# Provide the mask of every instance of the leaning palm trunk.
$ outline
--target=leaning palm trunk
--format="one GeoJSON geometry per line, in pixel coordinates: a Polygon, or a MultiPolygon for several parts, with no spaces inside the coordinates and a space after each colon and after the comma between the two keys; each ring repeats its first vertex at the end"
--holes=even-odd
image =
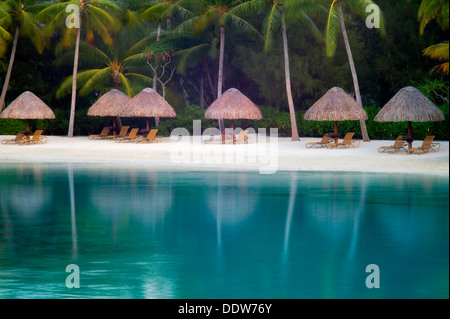
{"type": "MultiPolygon", "coordinates": [[[[354,62],[349,42],[348,37],[345,26],[344,17],[341,5],[338,1],[338,7],[340,19],[340,24],[342,32],[348,57],[354,85],[355,93],[357,102],[360,107],[363,108],[360,92],[358,79],[354,62]]],[[[360,120],[360,123],[363,140],[365,142],[371,142],[367,131],[365,120],[360,120]]]]}
{"type": "Polygon", "coordinates": [[[14,62],[18,41],[20,30],[19,26],[17,26],[15,35],[10,59],[5,80],[0,99],[0,113],[3,109],[3,106],[8,88],[14,62]]]}
{"type": "Polygon", "coordinates": [[[284,51],[285,69],[286,87],[290,116],[292,136],[292,141],[300,141],[297,127],[296,118],[293,100],[292,94],[290,74],[289,55],[288,50],[288,46],[286,26],[285,20],[284,11],[282,7],[280,7],[281,12],[282,16],[282,25],[283,47],[284,51]]]}
{"type": "MultiPolygon", "coordinates": [[[[218,97],[219,99],[222,94],[223,86],[223,72],[224,58],[225,38],[225,26],[221,26],[220,29],[220,52],[219,61],[218,82],[218,90],[217,99],[218,97]]],[[[222,134],[224,130],[224,120],[220,118],[219,123],[219,130],[220,130],[222,134]]]]}
{"type": "MultiPolygon", "coordinates": [[[[156,92],[157,90],[157,85],[158,79],[156,71],[155,71],[153,79],[153,88],[156,92]]],[[[160,21],[158,25],[157,36],[157,41],[160,41],[160,39],[162,28],[161,22],[160,21]]],[[[161,122],[159,117],[155,117],[155,126],[157,127],[159,126],[161,122]]]]}
{"type": "Polygon", "coordinates": [[[72,94],[71,107],[68,133],[68,137],[73,137],[74,128],[75,112],[76,103],[77,81],[78,66],[79,54],[80,41],[81,33],[81,28],[80,26],[77,30],[76,39],[75,51],[74,64],[73,73],[72,94]]]}

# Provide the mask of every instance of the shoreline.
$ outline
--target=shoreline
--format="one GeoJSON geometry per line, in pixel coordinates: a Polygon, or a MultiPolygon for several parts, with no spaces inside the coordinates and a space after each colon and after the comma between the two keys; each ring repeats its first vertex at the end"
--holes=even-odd
{"type": "MultiPolygon", "coordinates": [[[[74,137],[48,136],[47,144],[29,145],[0,145],[0,163],[60,163],[117,165],[132,168],[145,168],[205,171],[259,171],[263,174],[272,174],[278,171],[344,172],[390,173],[411,174],[425,174],[449,176],[449,141],[435,141],[441,144],[439,152],[430,152],[422,155],[412,154],[408,155],[402,150],[394,154],[378,153],[378,147],[392,145],[394,140],[374,140],[365,143],[361,141],[359,148],[341,149],[306,149],[305,143],[319,141],[320,138],[303,138],[298,142],[293,142],[288,138],[272,138],[259,143],[254,143],[254,137],[250,137],[250,143],[234,145],[206,144],[201,142],[201,137],[188,137],[177,141],[164,138],[162,142],[149,144],[117,143],[111,140],[90,140],[86,137],[74,137]]],[[[413,147],[421,146],[422,141],[414,141],[413,147]]],[[[0,140],[14,138],[14,136],[1,136],[0,140]]]]}

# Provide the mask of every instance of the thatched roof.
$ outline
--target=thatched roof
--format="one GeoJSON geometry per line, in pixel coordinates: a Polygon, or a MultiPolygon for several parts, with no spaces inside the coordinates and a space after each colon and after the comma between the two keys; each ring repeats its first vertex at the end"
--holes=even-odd
{"type": "Polygon", "coordinates": [[[154,90],[150,88],[146,88],[130,100],[124,107],[123,111],[120,116],[125,117],[176,117],[176,113],[174,109],[154,90]]]}
{"type": "Polygon", "coordinates": [[[234,88],[228,90],[215,101],[211,105],[205,112],[205,118],[214,119],[250,119],[257,120],[262,119],[262,114],[259,108],[248,98],[238,90],[234,88]]]}
{"type": "Polygon", "coordinates": [[[374,120],[378,122],[396,122],[407,121],[416,122],[439,121],[445,120],[444,113],[417,89],[413,87],[409,86],[400,90],[380,111],[377,115],[374,120]]]}
{"type": "Polygon", "coordinates": [[[304,116],[304,120],[325,121],[334,121],[357,120],[364,120],[368,119],[366,111],[358,105],[355,99],[349,95],[342,89],[338,87],[333,87],[312,106],[307,111],[304,116]]]}
{"type": "Polygon", "coordinates": [[[46,104],[32,92],[26,91],[17,98],[0,114],[0,118],[28,119],[55,119],[55,115],[48,105],[46,104]]]}
{"type": "Polygon", "coordinates": [[[119,116],[123,110],[124,106],[132,99],[117,89],[112,89],[106,93],[101,96],[89,109],[87,114],[90,116],[119,116]]]}

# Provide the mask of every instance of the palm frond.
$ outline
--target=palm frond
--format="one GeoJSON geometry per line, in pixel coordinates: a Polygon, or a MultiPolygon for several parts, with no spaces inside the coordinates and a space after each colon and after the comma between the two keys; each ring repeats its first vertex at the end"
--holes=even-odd
{"type": "Polygon", "coordinates": [[[435,45],[433,45],[425,49],[423,52],[424,55],[436,60],[440,61],[445,63],[443,63],[438,65],[432,68],[432,72],[442,73],[445,74],[449,74],[449,41],[446,41],[435,45]]]}
{"type": "Polygon", "coordinates": [[[275,34],[278,30],[281,25],[282,21],[282,16],[280,11],[276,2],[274,2],[269,11],[264,21],[263,31],[264,37],[264,50],[267,52],[271,47],[273,42],[273,38],[275,34]]]}
{"type": "Polygon", "coordinates": [[[379,10],[379,19],[380,23],[379,32],[383,35],[385,35],[386,31],[385,30],[385,22],[384,15],[381,9],[374,1],[370,0],[347,0],[350,10],[357,15],[364,19],[366,19],[368,15],[368,12],[366,12],[368,6],[373,5],[378,6],[379,10]]]}
{"type": "Polygon", "coordinates": [[[79,91],[82,96],[86,95],[93,91],[103,88],[105,84],[111,81],[111,74],[112,72],[110,66],[105,68],[101,69],[94,73],[88,78],[85,78],[83,73],[80,77],[77,77],[77,83],[80,82],[81,89],[79,91]]]}
{"type": "Polygon", "coordinates": [[[254,36],[262,38],[263,37],[261,33],[251,24],[247,21],[233,14],[229,14],[228,16],[231,21],[232,21],[232,25],[240,32],[244,33],[244,32],[254,36]]]}
{"type": "MultiPolygon", "coordinates": [[[[418,19],[420,23],[420,34],[422,35],[426,26],[431,20],[436,19],[440,16],[442,8],[445,8],[445,2],[447,3],[446,6],[447,14],[448,12],[448,0],[422,0],[422,1],[419,7],[418,14],[418,19]]],[[[448,26],[448,20],[447,21],[447,28],[448,26]]],[[[448,14],[446,18],[448,19],[448,14]]]]}
{"type": "Polygon", "coordinates": [[[337,6],[336,4],[336,0],[334,0],[330,8],[327,23],[325,35],[325,40],[327,56],[332,57],[335,53],[337,45],[337,41],[336,37],[340,26],[340,19],[337,6]]]}
{"type": "Polygon", "coordinates": [[[35,21],[33,16],[29,13],[25,11],[21,10],[18,17],[20,21],[21,29],[21,33],[25,35],[30,38],[39,53],[43,52],[45,46],[44,39],[39,26],[35,21]]]}

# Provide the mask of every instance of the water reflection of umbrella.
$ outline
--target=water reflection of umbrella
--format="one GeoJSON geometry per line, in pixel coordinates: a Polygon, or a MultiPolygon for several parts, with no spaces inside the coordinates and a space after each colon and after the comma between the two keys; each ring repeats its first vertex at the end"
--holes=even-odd
{"type": "Polygon", "coordinates": [[[312,106],[307,111],[304,116],[304,120],[325,121],[334,121],[334,128],[335,138],[338,139],[338,121],[355,120],[367,120],[368,118],[366,111],[357,104],[356,100],[349,95],[342,89],[338,87],[333,87],[312,106]]]}
{"type": "Polygon", "coordinates": [[[259,196],[251,196],[249,195],[251,191],[246,175],[240,175],[237,173],[229,173],[219,172],[217,175],[217,181],[212,184],[217,186],[217,192],[212,192],[210,196],[208,196],[207,201],[210,213],[213,213],[216,219],[217,237],[219,252],[221,251],[222,233],[222,228],[223,224],[228,225],[235,225],[240,223],[250,216],[254,211],[259,200],[259,196]]]}
{"type": "MultiPolygon", "coordinates": [[[[243,119],[258,120],[262,119],[262,114],[259,108],[248,98],[238,90],[234,88],[228,90],[215,101],[211,105],[205,112],[205,118],[212,119],[231,119],[232,129],[234,132],[234,119],[243,119]]],[[[224,136],[222,133],[222,141],[224,141],[224,136]]],[[[233,136],[233,142],[234,140],[234,134],[233,136]]]]}
{"type": "Polygon", "coordinates": [[[103,117],[108,116],[113,116],[113,127],[116,128],[116,117],[120,116],[123,111],[124,106],[131,100],[127,95],[116,89],[114,89],[109,91],[103,95],[89,108],[88,112],[88,116],[99,116],[103,117]]]}
{"type": "Polygon", "coordinates": [[[150,88],[146,88],[134,97],[125,105],[123,110],[121,114],[122,117],[146,117],[147,121],[147,125],[146,129],[149,130],[150,126],[150,117],[176,117],[176,113],[172,106],[169,105],[166,100],[162,97],[154,90],[150,88]]]}
{"type": "MultiPolygon", "coordinates": [[[[118,220],[124,214],[130,213],[132,215],[143,224],[150,224],[154,225],[163,220],[166,213],[171,207],[173,194],[172,189],[167,185],[162,185],[157,182],[158,178],[157,172],[147,172],[144,177],[137,180],[133,180],[133,176],[126,177],[127,183],[123,184],[123,180],[120,175],[117,181],[113,180],[108,180],[104,183],[100,182],[91,189],[90,197],[94,205],[99,209],[101,213],[118,220]]],[[[129,171],[123,173],[129,174],[129,171]]]]}
{"type": "Polygon", "coordinates": [[[425,96],[417,89],[411,86],[409,86],[400,90],[380,111],[377,115],[374,120],[378,122],[397,122],[408,121],[408,136],[412,138],[412,129],[411,122],[443,121],[445,118],[444,113],[437,107],[425,96]]]}
{"type": "Polygon", "coordinates": [[[26,91],[17,98],[0,114],[0,118],[19,119],[25,119],[27,122],[27,130],[30,131],[29,122],[30,119],[55,119],[55,115],[48,105],[46,104],[32,92],[26,91]]]}

